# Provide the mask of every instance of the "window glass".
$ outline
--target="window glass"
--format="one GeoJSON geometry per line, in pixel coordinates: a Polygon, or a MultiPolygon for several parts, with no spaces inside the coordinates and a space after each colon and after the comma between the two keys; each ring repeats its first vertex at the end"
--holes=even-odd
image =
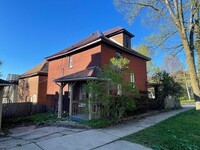
{"type": "Polygon", "coordinates": [[[72,56],[69,56],[69,68],[72,68],[72,56]]]}
{"type": "Polygon", "coordinates": [[[122,53],[116,52],[116,56],[115,57],[116,59],[120,59],[122,57],[121,54],[122,53]]]}
{"type": "Polygon", "coordinates": [[[132,83],[136,82],[135,81],[134,73],[130,73],[130,82],[132,83]]]}
{"type": "Polygon", "coordinates": [[[125,36],[125,47],[129,48],[129,37],[127,36],[125,36]]]}

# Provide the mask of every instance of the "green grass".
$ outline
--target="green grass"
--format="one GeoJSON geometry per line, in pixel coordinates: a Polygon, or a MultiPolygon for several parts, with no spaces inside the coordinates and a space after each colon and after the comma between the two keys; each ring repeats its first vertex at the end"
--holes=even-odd
{"type": "Polygon", "coordinates": [[[113,121],[112,121],[108,119],[105,119],[101,118],[103,119],[98,119],[86,121],[81,121],[80,124],[83,124],[88,126],[92,128],[102,128],[110,126],[113,124],[113,121]]]}
{"type": "Polygon", "coordinates": [[[124,137],[124,139],[132,142],[141,144],[154,149],[157,150],[199,150],[200,148],[200,111],[190,110],[189,111],[182,113],[170,118],[155,125],[146,129],[140,131],[134,134],[124,137]]]}
{"type": "Polygon", "coordinates": [[[2,128],[8,128],[18,125],[23,124],[27,124],[31,123],[36,124],[40,124],[47,121],[52,121],[57,119],[57,115],[50,113],[37,113],[39,114],[35,114],[30,116],[24,117],[20,117],[5,119],[2,120],[2,128]]]}
{"type": "Polygon", "coordinates": [[[185,100],[179,101],[182,103],[188,103],[195,102],[195,100],[193,99],[189,100],[185,100]]]}

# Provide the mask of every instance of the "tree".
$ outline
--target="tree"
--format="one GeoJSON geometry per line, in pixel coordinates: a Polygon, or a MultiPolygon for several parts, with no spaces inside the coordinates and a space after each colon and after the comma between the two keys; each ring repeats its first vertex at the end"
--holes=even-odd
{"type": "Polygon", "coordinates": [[[182,90],[183,90],[181,86],[178,82],[175,82],[174,78],[170,76],[170,74],[165,71],[161,71],[157,73],[152,77],[152,81],[153,79],[155,83],[159,84],[158,93],[157,92],[158,97],[158,101],[156,101],[161,103],[159,103],[164,109],[164,99],[169,96],[180,96],[181,93],[182,95],[182,90]]]}
{"type": "MultiPolygon", "coordinates": [[[[157,66],[156,65],[154,61],[152,60],[150,61],[148,61],[147,64],[147,72],[149,77],[150,75],[150,77],[155,73],[159,71],[159,67],[157,66]]],[[[136,47],[137,51],[142,54],[148,57],[152,57],[151,56],[149,52],[149,47],[147,45],[143,44],[140,46],[136,47]]]]}
{"type": "Polygon", "coordinates": [[[180,61],[178,57],[175,55],[166,55],[164,58],[163,64],[162,64],[161,68],[171,75],[172,77],[177,71],[182,70],[183,70],[183,65],[180,61]]]}
{"type": "MultiPolygon", "coordinates": [[[[157,35],[157,37],[154,36],[152,39],[157,40],[157,47],[167,44],[172,51],[184,49],[185,54],[189,71],[191,83],[195,98],[196,102],[196,109],[200,110],[200,92],[199,79],[197,73],[198,71],[200,74],[200,18],[199,16],[200,0],[158,0],[114,0],[117,7],[122,11],[126,13],[126,17],[131,21],[139,14],[143,12],[142,16],[149,17],[144,19],[148,20],[146,21],[156,24],[156,28],[161,34],[157,35]],[[195,50],[196,52],[198,61],[197,66],[195,63],[195,50]],[[174,46],[170,45],[175,41],[179,41],[179,44],[174,46]],[[172,42],[168,43],[170,38],[172,42]]],[[[174,43],[177,44],[177,42],[174,43]]]]}
{"type": "Polygon", "coordinates": [[[99,70],[100,74],[99,78],[97,80],[89,81],[85,86],[85,88],[86,92],[90,94],[90,98],[88,99],[89,103],[98,103],[100,110],[99,112],[101,117],[111,119],[120,119],[125,116],[126,111],[131,110],[135,107],[135,103],[132,96],[137,94],[137,90],[136,90],[134,85],[129,82],[126,81],[126,76],[130,74],[129,73],[127,64],[130,63],[128,59],[124,58],[116,59],[118,58],[113,58],[110,60],[110,64],[106,65],[101,69],[99,70]]]}

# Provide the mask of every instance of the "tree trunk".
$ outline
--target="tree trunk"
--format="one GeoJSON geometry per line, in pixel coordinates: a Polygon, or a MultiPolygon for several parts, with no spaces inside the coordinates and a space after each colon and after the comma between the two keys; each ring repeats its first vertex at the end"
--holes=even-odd
{"type": "Polygon", "coordinates": [[[197,102],[196,105],[196,110],[200,110],[199,104],[200,98],[200,91],[198,79],[196,71],[194,57],[191,51],[187,38],[185,33],[181,31],[180,33],[179,31],[182,40],[185,52],[188,65],[189,72],[190,76],[191,84],[194,94],[195,101],[197,102]]]}
{"type": "Polygon", "coordinates": [[[195,42],[195,48],[197,53],[198,65],[198,78],[200,83],[200,25],[199,21],[200,23],[199,10],[199,0],[196,0],[192,3],[194,3],[194,13],[195,11],[194,16],[194,32],[196,37],[195,42]]]}

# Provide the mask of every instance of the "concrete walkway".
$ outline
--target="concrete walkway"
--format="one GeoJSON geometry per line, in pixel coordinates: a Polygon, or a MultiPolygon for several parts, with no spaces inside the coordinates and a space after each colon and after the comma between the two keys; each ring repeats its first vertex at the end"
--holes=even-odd
{"type": "Polygon", "coordinates": [[[65,149],[74,150],[87,150],[91,149],[100,150],[119,150],[123,149],[130,150],[149,150],[149,148],[144,147],[144,146],[129,142],[128,141],[120,140],[120,138],[139,131],[155,124],[159,122],[175,115],[179,113],[183,112],[192,108],[193,107],[185,107],[185,108],[178,110],[162,113],[149,117],[143,119],[130,121],[125,124],[121,124],[116,126],[103,129],[93,130],[88,130],[71,134],[42,141],[27,144],[14,147],[12,150],[23,150],[27,149],[32,150],[61,150],[65,149]]]}

